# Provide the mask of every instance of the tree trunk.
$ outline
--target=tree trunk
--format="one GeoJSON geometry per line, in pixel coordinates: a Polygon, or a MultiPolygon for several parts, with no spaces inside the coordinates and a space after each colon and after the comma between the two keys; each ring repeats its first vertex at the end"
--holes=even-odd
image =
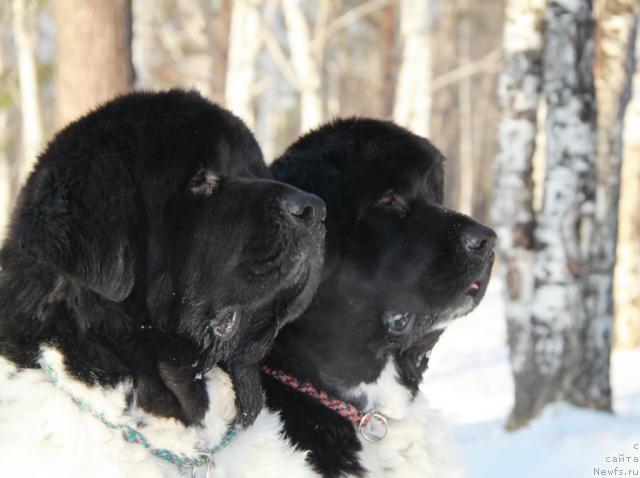
{"type": "Polygon", "coordinates": [[[5,236],[10,216],[12,201],[12,185],[10,163],[9,164],[8,146],[9,138],[4,133],[8,127],[9,119],[8,108],[0,106],[0,247],[5,236]]]}
{"type": "Polygon", "coordinates": [[[37,157],[42,141],[42,120],[39,99],[38,83],[36,63],[36,26],[37,4],[36,0],[13,0],[12,7],[14,32],[18,65],[20,90],[22,146],[22,160],[20,165],[19,182],[22,183],[31,170],[33,164],[37,157]]]}
{"type": "MultiPolygon", "coordinates": [[[[266,162],[270,163],[280,151],[278,140],[278,135],[285,126],[286,115],[282,109],[282,82],[278,80],[280,78],[278,68],[267,51],[262,51],[258,59],[257,70],[259,77],[269,79],[265,88],[261,90],[255,101],[256,107],[256,122],[254,132],[262,150],[266,162]]],[[[282,23],[275,21],[278,5],[274,2],[268,2],[262,17],[263,26],[280,36],[282,23]]]]}
{"type": "MultiPolygon", "coordinates": [[[[445,204],[457,209],[460,194],[459,189],[459,142],[460,128],[458,110],[458,84],[453,82],[437,89],[431,88],[431,118],[429,126],[429,136],[438,146],[448,159],[447,172],[445,176],[445,204]]],[[[457,21],[457,4],[449,0],[430,0],[433,9],[439,13],[433,20],[430,39],[439,47],[432,50],[432,78],[440,77],[458,68],[457,53],[457,40],[458,36],[457,21]]]]}
{"type": "Polygon", "coordinates": [[[229,37],[229,48],[227,60],[227,72],[225,86],[225,102],[227,107],[242,119],[252,129],[255,125],[255,114],[253,89],[256,75],[256,61],[261,46],[260,35],[260,2],[248,0],[238,0],[233,2],[231,17],[229,37]]]}
{"type": "Polygon", "coordinates": [[[57,31],[57,59],[55,76],[56,86],[56,121],[58,126],[62,126],[88,112],[92,109],[118,95],[129,91],[133,83],[133,69],[131,55],[131,0],[90,1],[82,0],[54,0],[53,5],[57,31]]]}
{"type": "Polygon", "coordinates": [[[394,109],[394,118],[400,124],[411,129],[414,133],[424,136],[429,136],[430,130],[431,108],[431,73],[430,27],[431,17],[430,13],[431,2],[426,0],[400,0],[399,4],[400,16],[400,38],[402,46],[401,62],[396,89],[396,97],[394,109]]]}
{"type": "Polygon", "coordinates": [[[511,362],[516,388],[516,406],[528,399],[530,385],[526,367],[531,361],[533,351],[530,345],[531,325],[530,321],[534,286],[532,271],[535,257],[534,242],[535,217],[533,207],[532,161],[536,146],[537,116],[542,80],[542,58],[545,0],[510,0],[507,4],[503,37],[504,59],[504,68],[499,81],[499,99],[501,114],[498,126],[498,148],[495,166],[494,198],[492,215],[499,239],[498,244],[506,294],[505,301],[511,362]]]}
{"type": "MultiPolygon", "coordinates": [[[[12,186],[11,173],[9,159],[10,134],[8,130],[9,124],[9,106],[1,102],[0,105],[0,246],[4,238],[11,210],[12,186]]],[[[6,81],[6,76],[10,69],[11,19],[10,5],[4,3],[0,5],[0,87],[0,97],[4,97],[8,96],[6,81]]]]}
{"type": "Polygon", "coordinates": [[[380,17],[380,34],[382,62],[383,66],[382,70],[383,78],[383,113],[384,117],[391,117],[393,113],[397,66],[397,30],[396,26],[397,12],[397,7],[394,3],[384,7],[383,11],[380,17]]]}
{"type": "Polygon", "coordinates": [[[619,217],[619,231],[615,285],[615,342],[618,347],[640,347],[640,206],[640,137],[640,25],[636,24],[635,55],[635,73],[633,79],[633,96],[627,110],[624,126],[624,160],[622,166],[622,181],[619,217]]]}
{"type": "Polygon", "coordinates": [[[588,264],[589,268],[585,289],[586,319],[579,327],[584,352],[568,397],[571,402],[584,407],[606,410],[611,410],[611,389],[609,379],[609,371],[614,314],[613,291],[614,268],[616,255],[618,210],[620,187],[620,173],[623,151],[622,137],[624,114],[630,97],[631,61],[633,50],[635,16],[637,8],[637,0],[602,0],[599,11],[596,80],[598,107],[598,123],[597,187],[594,219],[595,227],[588,264]]]}
{"type": "MultiPolygon", "coordinates": [[[[470,75],[460,81],[458,90],[460,134],[459,139],[459,175],[460,181],[458,209],[465,214],[472,214],[474,196],[473,191],[474,172],[473,147],[472,82],[470,75]]],[[[471,6],[469,0],[458,0],[458,29],[459,61],[460,65],[467,65],[471,60],[470,52],[472,39],[471,32],[471,6]]]]}
{"type": "Polygon", "coordinates": [[[300,128],[302,132],[318,126],[322,122],[323,114],[321,91],[320,72],[311,51],[311,38],[308,24],[304,14],[300,0],[283,0],[282,6],[287,29],[287,35],[292,64],[301,85],[300,98],[300,128]]]}
{"type": "MultiPolygon", "coordinates": [[[[11,177],[9,163],[5,154],[0,153],[0,247],[5,236],[8,224],[11,207],[11,177]]],[[[6,127],[5,114],[0,111],[0,128],[6,127]]]]}
{"type": "Polygon", "coordinates": [[[544,55],[544,89],[547,106],[546,135],[547,161],[544,196],[535,235],[537,253],[534,268],[535,285],[531,323],[531,341],[532,359],[523,364],[518,371],[523,380],[515,385],[522,387],[525,380],[528,388],[516,393],[516,401],[509,423],[511,427],[520,426],[533,417],[548,403],[558,399],[571,398],[573,381],[585,353],[580,332],[587,318],[584,300],[585,281],[588,272],[589,250],[593,238],[596,176],[596,109],[593,79],[593,41],[594,25],[590,0],[551,0],[547,15],[547,28],[544,55]]]}

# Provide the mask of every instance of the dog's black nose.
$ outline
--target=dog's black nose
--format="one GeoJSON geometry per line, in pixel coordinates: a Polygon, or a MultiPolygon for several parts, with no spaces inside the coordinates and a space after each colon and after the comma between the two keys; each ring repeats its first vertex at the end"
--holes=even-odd
{"type": "Polygon", "coordinates": [[[298,220],[306,223],[312,225],[324,220],[326,215],[326,209],[324,201],[315,195],[299,191],[292,191],[284,194],[280,199],[280,206],[284,212],[289,214],[298,220]]]}
{"type": "Polygon", "coordinates": [[[462,245],[467,252],[477,255],[485,255],[492,251],[495,245],[496,239],[496,233],[490,228],[478,223],[476,223],[465,226],[461,236],[462,245]]]}

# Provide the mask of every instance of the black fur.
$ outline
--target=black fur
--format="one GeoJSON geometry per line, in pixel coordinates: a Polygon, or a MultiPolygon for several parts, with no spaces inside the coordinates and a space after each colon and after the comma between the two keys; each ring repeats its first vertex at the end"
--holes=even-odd
{"type": "MultiPolygon", "coordinates": [[[[313,383],[319,388],[343,399],[346,390],[363,382],[375,382],[390,356],[394,356],[400,381],[415,395],[428,364],[428,355],[443,330],[438,326],[454,313],[463,314],[475,307],[485,292],[493,259],[494,232],[468,217],[443,207],[444,157],[429,142],[389,122],[365,119],[347,119],[336,121],[304,136],[291,146],[272,166],[275,177],[321,197],[327,205],[327,247],[323,280],[311,305],[302,318],[284,329],[267,360],[271,367],[283,369],[313,383]],[[406,317],[405,326],[396,331],[394,317],[406,317]]],[[[344,473],[366,474],[356,455],[361,447],[353,426],[336,414],[268,377],[264,377],[268,406],[282,413],[286,434],[301,448],[311,450],[310,460],[326,477],[337,477],[344,473]]],[[[357,406],[363,406],[362,400],[349,398],[357,406]]]]}
{"type": "Polygon", "coordinates": [[[263,404],[257,365],[270,346],[278,330],[306,307],[317,285],[322,264],[324,204],[316,197],[272,180],[254,137],[239,119],[193,92],[175,90],[164,93],[138,93],[117,98],[60,131],[44,151],[21,193],[0,258],[0,354],[23,367],[35,367],[40,345],[49,343],[61,349],[71,373],[88,383],[112,386],[125,379],[132,379],[138,403],[147,411],[193,424],[202,419],[209,403],[204,384],[198,375],[219,363],[232,375],[242,424],[250,425],[263,404]],[[293,198],[307,208],[304,216],[286,209],[293,198]]]}

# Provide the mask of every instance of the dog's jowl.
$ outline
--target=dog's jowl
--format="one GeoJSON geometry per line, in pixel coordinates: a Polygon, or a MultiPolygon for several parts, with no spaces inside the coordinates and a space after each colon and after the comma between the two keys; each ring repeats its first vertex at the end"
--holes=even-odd
{"type": "Polygon", "coordinates": [[[1,255],[0,294],[0,476],[118,477],[204,475],[214,466],[220,476],[310,475],[302,453],[294,451],[280,435],[277,417],[261,409],[262,398],[258,365],[280,329],[303,311],[313,296],[322,270],[325,206],[318,197],[272,180],[255,139],[239,119],[195,94],[175,90],[164,93],[137,93],[114,100],[63,129],[46,148],[21,192],[1,255]]]}
{"type": "Polygon", "coordinates": [[[312,305],[300,320],[282,330],[264,369],[268,406],[282,413],[287,436],[302,448],[311,450],[309,458],[317,470],[329,477],[348,475],[379,477],[454,477],[455,457],[449,457],[450,448],[444,441],[419,389],[432,347],[449,322],[474,310],[486,291],[494,258],[495,232],[464,215],[443,207],[444,157],[427,141],[389,122],[364,119],[337,120],[297,140],[272,167],[275,177],[319,196],[327,203],[327,249],[323,279],[312,305]]]}

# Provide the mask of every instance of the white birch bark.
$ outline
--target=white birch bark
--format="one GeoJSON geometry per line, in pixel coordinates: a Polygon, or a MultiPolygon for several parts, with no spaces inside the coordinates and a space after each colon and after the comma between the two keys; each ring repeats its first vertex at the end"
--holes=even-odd
{"type": "MultiPolygon", "coordinates": [[[[0,105],[0,246],[5,236],[11,207],[12,185],[8,151],[9,147],[10,139],[8,131],[9,121],[9,108],[4,105],[0,105]]],[[[10,10],[6,4],[0,4],[0,82],[5,79],[9,69],[9,57],[10,51],[9,46],[11,39],[9,33],[11,30],[11,22],[10,10]]],[[[1,94],[6,94],[3,90],[1,94]]]]}
{"type": "Polygon", "coordinates": [[[569,397],[572,402],[585,407],[611,410],[611,391],[609,379],[609,370],[614,316],[613,285],[617,238],[618,210],[620,187],[620,172],[623,152],[622,137],[624,115],[630,95],[631,63],[634,37],[633,33],[638,7],[637,0],[601,0],[598,18],[598,59],[596,71],[596,84],[598,104],[598,124],[597,184],[595,210],[595,228],[590,250],[589,269],[586,282],[585,299],[587,310],[587,319],[580,327],[580,335],[583,339],[583,353],[569,397]]]}
{"type": "Polygon", "coordinates": [[[298,0],[283,0],[282,7],[287,29],[287,35],[292,65],[298,78],[300,86],[300,119],[302,132],[318,126],[323,120],[323,109],[321,91],[321,74],[312,53],[311,44],[312,39],[309,26],[302,7],[302,2],[298,0]]]}
{"type": "MultiPolygon", "coordinates": [[[[5,236],[7,227],[9,222],[9,218],[11,207],[11,177],[8,159],[5,153],[0,151],[0,247],[5,236]]],[[[4,112],[0,112],[0,130],[6,128],[6,115],[4,112]]]]}
{"type": "Polygon", "coordinates": [[[394,109],[394,119],[400,124],[410,129],[415,133],[424,136],[429,136],[430,130],[431,108],[431,55],[430,26],[431,20],[430,1],[424,0],[399,0],[400,18],[401,63],[398,76],[394,109]]]}
{"type": "Polygon", "coordinates": [[[260,34],[260,0],[235,0],[232,7],[229,38],[229,46],[225,87],[225,104],[232,112],[240,117],[252,129],[255,125],[255,113],[253,89],[256,75],[257,57],[261,47],[260,34]]]}
{"type": "MultiPolygon", "coordinates": [[[[8,108],[4,108],[0,107],[0,247],[5,236],[9,220],[11,209],[13,188],[11,170],[9,160],[8,147],[9,139],[7,134],[9,123],[9,115],[8,108]]],[[[0,72],[2,68],[2,59],[0,59],[0,72]]]]}
{"type": "Polygon", "coordinates": [[[584,295],[585,276],[588,271],[589,249],[593,237],[596,175],[596,109],[593,77],[594,25],[590,0],[551,0],[547,14],[546,44],[544,54],[544,89],[547,106],[546,133],[547,161],[544,196],[535,236],[538,251],[534,267],[535,283],[532,317],[533,362],[527,366],[530,379],[536,385],[528,391],[530,395],[525,403],[516,404],[511,418],[515,425],[535,416],[549,402],[567,397],[583,353],[579,331],[586,318],[584,295]]]}
{"type": "Polygon", "coordinates": [[[640,136],[640,25],[636,25],[635,54],[635,72],[633,78],[633,96],[628,106],[624,124],[624,160],[622,166],[622,180],[619,219],[619,232],[615,284],[615,344],[621,347],[640,347],[640,206],[640,136]]]}
{"type": "Polygon", "coordinates": [[[503,36],[504,68],[499,81],[499,98],[501,115],[498,126],[498,148],[495,165],[494,198],[492,216],[499,237],[498,248],[501,258],[501,268],[506,286],[505,293],[506,316],[508,328],[511,363],[516,384],[516,407],[527,400],[529,385],[527,371],[533,350],[531,346],[531,327],[530,323],[534,285],[532,271],[535,257],[534,242],[535,219],[533,205],[532,159],[536,148],[537,116],[542,80],[542,61],[544,16],[546,0],[511,0],[507,3],[503,36]]]}
{"type": "Polygon", "coordinates": [[[36,62],[36,26],[37,4],[36,0],[12,0],[13,26],[17,56],[19,76],[21,114],[22,158],[19,175],[19,182],[23,181],[29,173],[38,154],[42,141],[42,120],[40,108],[36,62]]]}

